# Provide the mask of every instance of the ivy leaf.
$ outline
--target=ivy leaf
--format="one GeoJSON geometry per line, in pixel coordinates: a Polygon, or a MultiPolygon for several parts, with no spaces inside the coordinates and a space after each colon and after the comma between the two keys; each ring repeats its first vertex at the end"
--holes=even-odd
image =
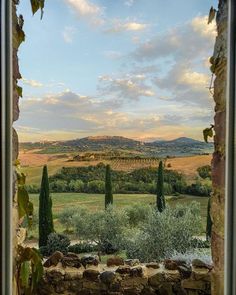
{"type": "Polygon", "coordinates": [[[205,143],[206,142],[208,142],[208,137],[211,137],[212,139],[213,135],[213,127],[209,128],[207,128],[203,130],[203,135],[205,143]]]}
{"type": "Polygon", "coordinates": [[[22,97],[23,91],[22,87],[21,87],[17,85],[16,89],[19,96],[20,97],[22,97]]]}
{"type": "Polygon", "coordinates": [[[36,13],[39,8],[39,1],[37,0],[31,0],[31,7],[33,15],[36,13]]]}
{"type": "Polygon", "coordinates": [[[41,20],[43,16],[43,12],[45,0],[30,0],[31,1],[31,5],[33,16],[40,8],[41,10],[41,20]]]}
{"type": "Polygon", "coordinates": [[[23,42],[25,41],[25,34],[23,30],[22,31],[22,27],[21,29],[19,25],[17,27],[17,36],[18,46],[23,42]]]}
{"type": "Polygon", "coordinates": [[[18,193],[17,197],[18,201],[18,206],[19,218],[20,218],[26,215],[28,216],[28,209],[29,197],[28,193],[24,187],[19,186],[18,189],[18,193]]]}
{"type": "Polygon", "coordinates": [[[214,20],[216,13],[216,9],[212,8],[214,7],[212,6],[209,12],[208,20],[208,24],[209,24],[214,20]]]}
{"type": "Polygon", "coordinates": [[[29,261],[25,261],[21,264],[20,273],[20,278],[22,287],[28,289],[29,287],[29,280],[31,271],[30,270],[30,263],[29,261]]]}
{"type": "Polygon", "coordinates": [[[24,186],[26,181],[26,175],[25,174],[21,172],[22,173],[17,173],[17,177],[18,185],[20,186],[24,186]]]}

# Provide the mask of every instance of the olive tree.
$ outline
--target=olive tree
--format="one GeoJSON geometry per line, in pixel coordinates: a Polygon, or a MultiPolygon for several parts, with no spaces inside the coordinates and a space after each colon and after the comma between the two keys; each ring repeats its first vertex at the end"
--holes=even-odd
{"type": "Polygon", "coordinates": [[[135,230],[132,236],[129,232],[129,237],[125,238],[127,255],[130,258],[137,258],[145,262],[154,260],[158,261],[164,258],[170,257],[174,252],[184,253],[191,248],[191,242],[193,235],[198,234],[201,227],[200,206],[195,202],[187,206],[179,205],[174,208],[167,207],[162,213],[154,209],[152,211],[149,215],[147,221],[143,223],[139,230],[135,230]]]}
{"type": "Polygon", "coordinates": [[[126,226],[128,222],[127,214],[122,210],[115,210],[112,206],[108,206],[106,210],[102,211],[92,212],[87,211],[84,215],[77,214],[79,215],[74,216],[75,232],[77,236],[80,240],[84,241],[98,245],[99,251],[99,255],[102,251],[104,245],[109,245],[118,251],[122,248],[123,234],[126,226]]]}

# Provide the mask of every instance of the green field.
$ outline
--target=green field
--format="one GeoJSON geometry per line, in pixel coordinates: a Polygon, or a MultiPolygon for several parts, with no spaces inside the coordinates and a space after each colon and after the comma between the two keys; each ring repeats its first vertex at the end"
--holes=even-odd
{"type": "MultiPolygon", "coordinates": [[[[72,207],[79,207],[83,206],[89,208],[87,209],[92,211],[99,210],[104,210],[104,195],[100,194],[71,193],[52,193],[53,211],[55,226],[56,231],[62,232],[64,229],[57,220],[58,213],[65,208],[72,207]]],[[[114,197],[114,205],[119,208],[137,203],[149,204],[154,205],[156,199],[155,195],[141,194],[115,194],[114,197]]],[[[170,206],[174,206],[179,203],[182,204],[188,204],[193,201],[196,201],[200,203],[201,209],[202,222],[203,226],[202,231],[204,232],[205,228],[207,212],[207,207],[208,197],[198,197],[192,196],[182,195],[177,197],[171,196],[166,197],[167,202],[170,206]]],[[[31,194],[29,199],[33,202],[35,211],[38,211],[38,194],[31,194]]],[[[35,232],[33,234],[35,237],[35,232]]]]}

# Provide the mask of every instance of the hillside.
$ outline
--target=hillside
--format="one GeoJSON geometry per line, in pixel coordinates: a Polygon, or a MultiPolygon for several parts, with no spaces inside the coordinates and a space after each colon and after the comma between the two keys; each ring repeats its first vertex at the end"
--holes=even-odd
{"type": "Polygon", "coordinates": [[[43,142],[33,143],[20,143],[20,150],[33,150],[37,149],[36,153],[45,154],[65,153],[76,152],[119,152],[113,155],[122,156],[127,153],[137,154],[137,155],[146,157],[187,156],[201,154],[208,154],[213,152],[213,143],[207,143],[189,138],[183,137],[168,141],[164,141],[144,142],[131,139],[120,136],[98,136],[94,137],[90,136],[84,138],[66,141],[43,142]]]}

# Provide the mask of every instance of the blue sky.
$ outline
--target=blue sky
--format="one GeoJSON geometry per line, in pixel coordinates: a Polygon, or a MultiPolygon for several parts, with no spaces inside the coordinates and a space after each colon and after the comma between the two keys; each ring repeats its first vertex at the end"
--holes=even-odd
{"type": "Polygon", "coordinates": [[[214,23],[207,25],[207,15],[211,6],[216,7],[216,1],[200,0],[87,0],[46,0],[44,15],[41,21],[39,13],[32,17],[30,1],[22,0],[18,10],[25,18],[24,29],[27,36],[19,51],[20,67],[23,79],[19,83],[23,88],[24,93],[20,103],[21,115],[15,125],[21,141],[60,140],[100,135],[120,135],[136,139],[151,140],[159,138],[170,139],[182,136],[188,136],[202,140],[202,130],[213,122],[213,100],[207,88],[211,78],[208,60],[213,51],[215,32],[214,23]]]}

